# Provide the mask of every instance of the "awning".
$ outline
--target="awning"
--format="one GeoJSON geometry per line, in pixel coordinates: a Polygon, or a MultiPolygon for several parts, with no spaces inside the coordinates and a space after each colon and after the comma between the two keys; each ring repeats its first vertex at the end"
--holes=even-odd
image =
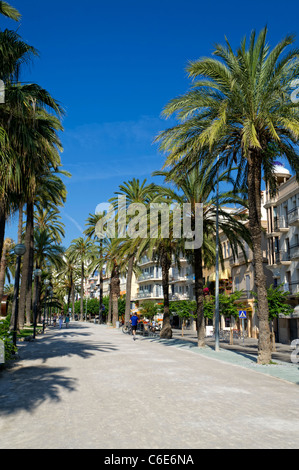
{"type": "MultiPolygon", "coordinates": [[[[228,280],[231,276],[230,270],[228,269],[223,270],[225,271],[220,271],[219,274],[219,279],[222,280],[228,280]]],[[[211,281],[215,281],[216,279],[216,272],[208,276],[208,280],[211,281]]]]}

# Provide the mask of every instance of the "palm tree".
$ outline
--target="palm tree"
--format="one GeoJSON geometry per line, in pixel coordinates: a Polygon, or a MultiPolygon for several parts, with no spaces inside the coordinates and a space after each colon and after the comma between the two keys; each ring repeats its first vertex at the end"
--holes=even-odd
{"type": "Polygon", "coordinates": [[[5,239],[3,248],[2,252],[0,268],[0,304],[2,303],[1,302],[4,290],[6,272],[7,266],[8,256],[14,245],[14,241],[12,239],[8,238],[6,239],[5,239]]]}
{"type": "Polygon", "coordinates": [[[61,268],[56,274],[57,283],[60,291],[63,291],[64,295],[61,296],[62,300],[64,296],[66,290],[67,298],[67,311],[69,311],[69,305],[72,301],[72,310],[74,316],[74,306],[76,283],[77,279],[79,279],[78,270],[76,264],[68,249],[64,254],[63,260],[63,264],[61,268]]]}
{"type": "MultiPolygon", "coordinates": [[[[203,266],[214,263],[215,255],[216,212],[217,208],[217,203],[215,195],[215,181],[217,177],[217,165],[211,164],[207,165],[195,166],[188,172],[184,172],[179,166],[173,168],[170,172],[162,171],[153,173],[156,175],[164,176],[166,182],[172,182],[180,192],[179,195],[170,189],[166,188],[165,193],[172,197],[172,200],[181,204],[188,203],[191,205],[191,219],[192,231],[196,230],[194,221],[195,213],[195,204],[203,204],[202,220],[203,240],[202,246],[197,248],[184,250],[184,252],[193,267],[195,279],[195,288],[196,310],[198,345],[200,347],[205,346],[205,330],[203,300],[204,300],[203,289],[204,282],[203,277],[203,266]]],[[[234,191],[227,191],[219,194],[218,204],[219,222],[219,228],[226,236],[230,243],[233,257],[235,256],[239,247],[243,252],[246,260],[246,254],[243,245],[245,240],[250,245],[251,241],[250,234],[245,225],[242,217],[237,218],[226,210],[227,205],[236,204],[242,207],[246,204],[243,197],[239,195],[234,191]]],[[[228,176],[228,171],[225,171],[218,176],[219,184],[233,184],[233,180],[228,176]]],[[[221,260],[223,263],[222,250],[219,250],[221,260]]]]}
{"type": "Polygon", "coordinates": [[[62,239],[65,234],[64,229],[64,225],[61,220],[60,212],[55,206],[51,207],[44,207],[40,204],[36,204],[36,207],[34,213],[34,224],[37,229],[41,231],[47,229],[50,233],[52,237],[56,242],[61,243],[62,239]]]}
{"type": "Polygon", "coordinates": [[[73,240],[71,244],[68,249],[70,260],[76,263],[80,266],[81,270],[81,274],[80,276],[81,280],[80,299],[80,320],[83,321],[84,311],[83,301],[84,297],[84,284],[86,267],[91,263],[94,258],[96,252],[96,248],[93,242],[88,239],[84,239],[82,236],[78,238],[73,240]]]}
{"type": "MultiPolygon", "coordinates": [[[[99,269],[100,285],[99,308],[99,322],[102,323],[103,303],[103,267],[102,263],[103,251],[103,247],[106,241],[101,239],[99,241],[99,261],[94,268],[94,270],[99,269]]],[[[88,228],[83,232],[89,238],[97,239],[96,232],[96,228],[97,224],[104,216],[106,212],[102,212],[95,214],[89,214],[85,224],[88,228]]]]}
{"type": "MultiPolygon", "coordinates": [[[[48,272],[49,270],[58,269],[62,267],[63,261],[64,248],[60,244],[56,244],[48,230],[42,230],[40,231],[36,229],[34,232],[34,259],[35,267],[45,271],[45,275],[47,278],[49,274],[48,272]]],[[[34,299],[37,304],[37,311],[40,312],[40,298],[42,290],[42,285],[43,284],[39,283],[39,288],[37,294],[37,299],[34,299]]],[[[22,316],[20,316],[19,323],[21,329],[24,323],[24,320],[22,316]]],[[[27,317],[27,323],[29,323],[29,319],[27,317]]],[[[34,282],[36,283],[36,278],[34,282]]],[[[36,289],[33,290],[36,292],[36,289]]]]}
{"type": "MultiPolygon", "coordinates": [[[[153,196],[155,193],[155,187],[154,183],[146,184],[147,180],[145,178],[142,183],[137,179],[133,178],[133,179],[119,186],[119,190],[114,192],[117,197],[111,198],[109,202],[111,202],[116,210],[121,208],[118,207],[119,196],[126,198],[126,204],[125,209],[128,210],[130,205],[132,209],[134,204],[141,204],[148,206],[151,200],[153,202],[153,196]]],[[[130,319],[130,313],[131,293],[132,279],[138,244],[141,241],[140,238],[134,239],[133,241],[127,238],[125,241],[121,239],[119,239],[122,256],[127,258],[126,287],[125,323],[128,323],[130,319]]],[[[126,226],[129,224],[135,214],[129,214],[124,222],[126,226]]],[[[117,216],[120,216],[119,212],[117,216]]]]}
{"type": "Polygon", "coordinates": [[[11,5],[4,1],[0,1],[0,14],[1,14],[7,17],[16,21],[19,21],[21,17],[21,14],[13,7],[11,5]]]}
{"type": "Polygon", "coordinates": [[[269,313],[261,244],[261,188],[262,170],[267,181],[275,191],[274,162],[278,155],[286,158],[299,179],[299,161],[296,147],[299,137],[299,105],[290,100],[290,83],[298,77],[298,49],[290,49],[295,40],[293,36],[287,36],[271,50],[266,42],[267,36],[267,27],[258,34],[252,32],[249,43],[244,39],[235,54],[227,40],[225,46],[217,45],[214,52],[215,58],[204,58],[190,63],[187,69],[191,78],[196,80],[191,91],[171,101],[165,108],[163,114],[168,117],[176,113],[180,123],[160,134],[161,149],[168,153],[166,164],[172,164],[176,161],[185,161],[188,166],[196,161],[210,160],[211,150],[214,155],[219,154],[220,164],[228,168],[237,163],[238,169],[236,180],[238,184],[242,179],[248,185],[249,223],[252,239],[254,261],[255,283],[257,288],[259,328],[258,363],[268,363],[271,359],[269,313]]]}

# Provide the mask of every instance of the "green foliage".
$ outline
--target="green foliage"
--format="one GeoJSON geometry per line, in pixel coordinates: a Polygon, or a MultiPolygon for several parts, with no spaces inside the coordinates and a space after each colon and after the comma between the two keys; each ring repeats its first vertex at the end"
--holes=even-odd
{"type": "Polygon", "coordinates": [[[292,305],[287,304],[287,296],[290,294],[281,290],[281,286],[277,286],[276,288],[272,285],[267,289],[267,294],[269,309],[269,319],[270,321],[278,317],[279,314],[289,315],[293,309],[292,305]]]}
{"type": "MultiPolygon", "coordinates": [[[[92,299],[87,299],[87,314],[89,315],[93,315],[98,316],[99,314],[99,310],[100,306],[99,303],[99,299],[95,298],[90,298],[92,299]]],[[[119,315],[124,315],[125,311],[125,296],[124,296],[118,299],[118,309],[119,315]]],[[[105,310],[102,314],[106,315],[108,314],[109,306],[109,296],[105,296],[107,297],[103,297],[103,305],[105,306],[105,310]]],[[[75,302],[74,306],[75,314],[80,315],[80,300],[79,300],[75,302]]],[[[84,299],[83,304],[84,310],[84,314],[85,316],[86,308],[86,299],[84,299]]],[[[67,305],[65,303],[64,308],[65,314],[67,309],[67,305]]],[[[71,304],[69,307],[71,308],[71,304]]]]}
{"type": "MultiPolygon", "coordinates": [[[[219,294],[219,313],[225,317],[228,318],[232,316],[238,318],[240,308],[244,308],[244,306],[239,303],[237,305],[236,301],[239,300],[242,295],[242,291],[237,291],[229,295],[225,294],[219,294]]],[[[207,318],[212,319],[215,311],[215,296],[206,296],[204,300],[204,316],[207,318]]]]}
{"type": "Polygon", "coordinates": [[[240,309],[243,309],[244,305],[240,304],[241,303],[236,304],[235,302],[240,299],[242,295],[242,291],[237,291],[233,293],[228,295],[226,294],[220,294],[219,297],[219,308],[220,314],[227,318],[232,317],[238,318],[240,309]]]}
{"type": "Polygon", "coordinates": [[[204,317],[209,319],[213,319],[215,308],[215,300],[214,296],[206,296],[204,299],[204,317]]]}
{"type": "Polygon", "coordinates": [[[176,301],[170,302],[169,308],[170,312],[173,316],[175,314],[184,319],[195,318],[194,312],[196,311],[196,301],[184,300],[180,300],[182,301],[176,301]]]}
{"type": "Polygon", "coordinates": [[[144,301],[140,307],[140,311],[144,317],[148,318],[152,318],[157,314],[159,306],[157,304],[150,301],[144,301]]]}
{"type": "Polygon", "coordinates": [[[10,324],[10,315],[0,322],[0,340],[4,341],[5,349],[5,360],[7,360],[11,358],[12,354],[16,352],[17,348],[13,345],[12,339],[12,335],[9,330],[10,324]]]}

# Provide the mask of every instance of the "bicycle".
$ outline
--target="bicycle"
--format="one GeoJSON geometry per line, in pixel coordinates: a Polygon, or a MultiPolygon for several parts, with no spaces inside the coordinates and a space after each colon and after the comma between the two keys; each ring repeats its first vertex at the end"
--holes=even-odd
{"type": "Polygon", "coordinates": [[[122,331],[125,335],[126,334],[132,335],[132,325],[129,323],[128,323],[122,327],[122,331]]]}

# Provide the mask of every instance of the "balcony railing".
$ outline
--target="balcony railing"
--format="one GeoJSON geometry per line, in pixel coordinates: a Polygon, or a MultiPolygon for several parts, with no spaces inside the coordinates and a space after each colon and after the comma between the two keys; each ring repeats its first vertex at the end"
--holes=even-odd
{"type": "Polygon", "coordinates": [[[291,258],[290,251],[286,250],[279,250],[281,251],[274,252],[274,264],[282,264],[280,263],[291,261],[291,258]]]}
{"type": "Polygon", "coordinates": [[[299,259],[299,243],[297,243],[295,244],[290,246],[290,256],[293,261],[295,258],[295,260],[299,259]]]}
{"type": "Polygon", "coordinates": [[[274,218],[274,232],[285,229],[287,229],[289,228],[288,221],[289,220],[284,217],[274,218]]]}
{"type": "Polygon", "coordinates": [[[299,224],[299,207],[296,207],[294,208],[288,212],[288,219],[289,225],[295,225],[299,224]]]}

